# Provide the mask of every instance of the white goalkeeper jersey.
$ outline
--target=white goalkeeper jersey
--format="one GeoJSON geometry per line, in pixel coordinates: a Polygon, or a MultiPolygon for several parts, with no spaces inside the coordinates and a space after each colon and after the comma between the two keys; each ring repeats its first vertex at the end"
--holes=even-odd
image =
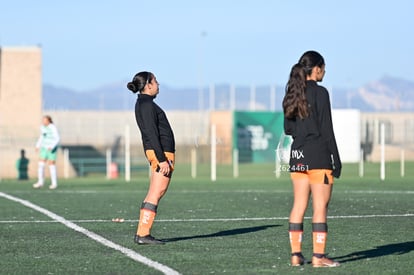
{"type": "Polygon", "coordinates": [[[47,126],[41,125],[40,130],[41,133],[37,142],[36,145],[37,148],[55,148],[58,144],[60,140],[60,136],[59,135],[56,126],[51,123],[47,126]]]}

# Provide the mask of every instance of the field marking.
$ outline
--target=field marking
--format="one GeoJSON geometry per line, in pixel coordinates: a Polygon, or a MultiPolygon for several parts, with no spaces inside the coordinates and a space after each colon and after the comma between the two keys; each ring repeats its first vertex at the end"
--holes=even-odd
{"type": "Polygon", "coordinates": [[[404,191],[398,190],[382,190],[384,191],[376,190],[352,190],[348,191],[343,191],[343,193],[363,194],[414,194],[414,191],[408,190],[404,191]]]}
{"type": "MultiPolygon", "coordinates": [[[[255,218],[222,218],[188,219],[161,219],[155,221],[157,222],[220,222],[243,221],[255,221],[278,220],[288,220],[288,217],[259,217],[255,218]]],[[[337,216],[328,216],[328,219],[351,219],[374,218],[383,218],[406,217],[414,217],[414,214],[409,213],[405,214],[387,214],[359,215],[337,216]]],[[[5,224],[10,223],[10,224],[17,223],[56,223],[59,221],[53,220],[52,221],[48,220],[0,220],[0,224],[3,223],[5,224]]],[[[68,222],[81,223],[103,223],[112,222],[112,220],[98,219],[88,219],[84,220],[72,220],[68,222]]],[[[124,220],[125,223],[136,223],[138,220],[124,220]]],[[[313,217],[305,217],[305,219],[310,219],[313,217]]]]}
{"type": "Polygon", "coordinates": [[[12,201],[19,203],[25,206],[41,213],[49,217],[55,221],[61,223],[67,227],[81,233],[103,245],[118,251],[122,253],[133,260],[141,263],[147,266],[155,269],[165,274],[172,275],[181,274],[169,267],[145,257],[138,253],[128,248],[119,245],[109,240],[74,223],[46,209],[34,204],[29,201],[25,200],[0,192],[0,196],[12,201]]]}
{"type": "MultiPolygon", "coordinates": [[[[217,193],[256,193],[260,194],[265,193],[292,193],[292,190],[279,190],[275,189],[273,190],[251,189],[245,190],[177,190],[173,190],[169,191],[169,194],[175,193],[176,194],[194,194],[217,193]]],[[[51,191],[47,190],[46,193],[63,194],[109,194],[138,193],[138,194],[147,192],[147,190],[110,190],[112,191],[106,190],[99,191],[97,190],[55,190],[51,191]]],[[[409,195],[414,194],[414,191],[410,190],[371,190],[334,190],[333,192],[336,194],[340,194],[344,193],[347,194],[398,194],[409,195]]],[[[17,194],[25,194],[32,193],[32,191],[26,190],[21,190],[17,191],[10,191],[17,194]]]]}

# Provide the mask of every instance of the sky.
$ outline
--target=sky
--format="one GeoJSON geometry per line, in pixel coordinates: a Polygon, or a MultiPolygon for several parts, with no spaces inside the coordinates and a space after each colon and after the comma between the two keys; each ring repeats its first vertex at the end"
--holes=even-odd
{"type": "Polygon", "coordinates": [[[131,80],[135,73],[145,70],[152,71],[161,84],[176,88],[218,84],[251,85],[285,85],[291,68],[306,50],[316,50],[324,56],[327,70],[323,84],[330,87],[352,88],[389,76],[414,81],[414,15],[414,0],[377,1],[337,0],[290,1],[286,0],[210,0],[206,1],[164,0],[141,1],[137,0],[66,1],[44,0],[0,0],[0,47],[8,47],[40,45],[42,49],[43,71],[43,82],[80,91],[94,89],[107,84],[131,80]]]}

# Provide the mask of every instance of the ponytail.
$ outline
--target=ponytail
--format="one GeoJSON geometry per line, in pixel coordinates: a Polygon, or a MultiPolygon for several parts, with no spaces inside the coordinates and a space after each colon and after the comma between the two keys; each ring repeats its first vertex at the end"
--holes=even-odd
{"type": "Polygon", "coordinates": [[[53,124],[53,121],[51,116],[49,115],[45,115],[44,118],[48,120],[49,123],[53,124]]]}
{"type": "Polygon", "coordinates": [[[290,119],[297,117],[303,119],[309,116],[308,102],[307,101],[305,91],[306,93],[306,84],[307,76],[311,75],[313,67],[321,67],[325,64],[324,59],[318,52],[314,51],[308,51],[303,54],[299,60],[299,62],[292,67],[290,75],[285,91],[285,96],[283,100],[283,109],[285,117],[290,119]]]}
{"type": "Polygon", "coordinates": [[[301,119],[307,118],[309,114],[308,107],[308,103],[306,99],[305,91],[306,87],[306,72],[305,68],[302,64],[298,63],[292,67],[288,83],[287,82],[285,96],[283,100],[283,110],[286,118],[293,118],[297,116],[301,119]]]}
{"type": "Polygon", "coordinates": [[[138,73],[134,76],[134,77],[132,81],[127,83],[127,88],[134,93],[141,92],[142,92],[147,84],[152,81],[153,76],[151,72],[147,72],[146,71],[138,73]]]}

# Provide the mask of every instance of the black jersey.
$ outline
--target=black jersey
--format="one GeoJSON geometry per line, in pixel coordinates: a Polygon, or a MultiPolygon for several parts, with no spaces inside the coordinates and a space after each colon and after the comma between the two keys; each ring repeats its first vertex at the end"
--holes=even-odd
{"type": "Polygon", "coordinates": [[[291,119],[284,118],[284,129],[286,134],[293,136],[293,142],[291,146],[290,163],[290,168],[291,172],[303,171],[305,169],[332,169],[334,176],[339,178],[342,166],[333,130],[330,101],[328,91],[323,87],[318,85],[315,81],[310,80],[306,82],[306,92],[305,92],[309,110],[309,116],[303,120],[298,117],[291,119]]]}
{"type": "Polygon", "coordinates": [[[164,111],[156,104],[153,101],[155,97],[144,94],[139,94],[135,107],[135,115],[138,126],[141,132],[142,139],[144,150],[154,150],[158,161],[162,162],[167,160],[165,156],[164,152],[168,152],[175,153],[175,141],[173,132],[164,111]]]}

